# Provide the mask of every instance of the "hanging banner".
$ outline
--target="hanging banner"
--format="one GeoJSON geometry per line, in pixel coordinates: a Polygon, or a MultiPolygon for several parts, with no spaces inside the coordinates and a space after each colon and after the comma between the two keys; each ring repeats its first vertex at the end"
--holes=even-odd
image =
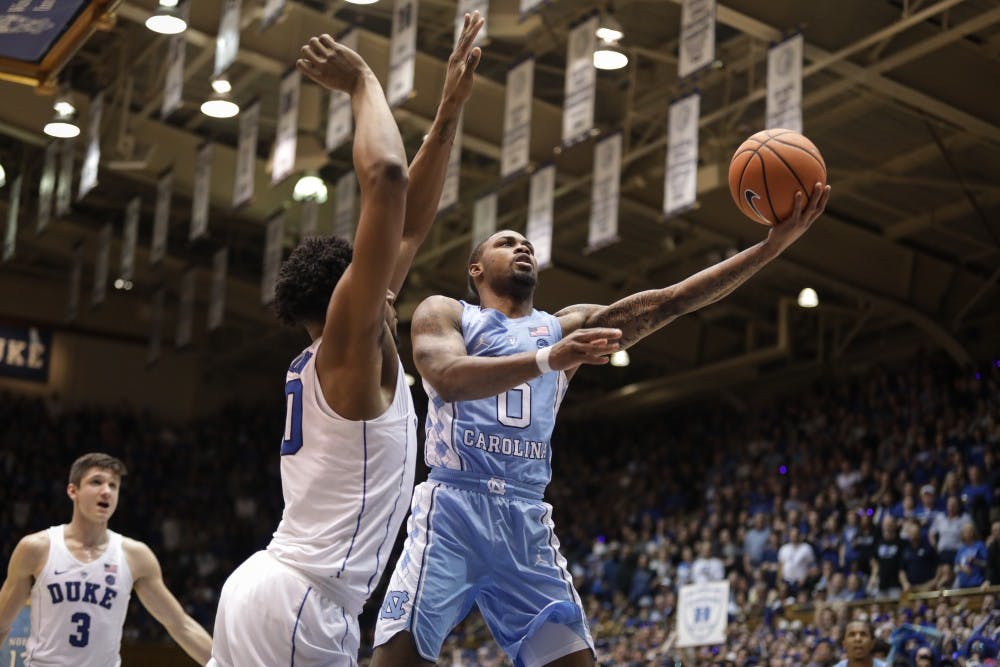
{"type": "Polygon", "coordinates": [[[186,48],[186,37],[182,33],[171,36],[168,43],[167,62],[167,67],[164,85],[164,92],[160,112],[161,118],[166,118],[181,106],[184,79],[186,48]]]}
{"type": "Polygon", "coordinates": [[[464,121],[464,112],[459,118],[449,156],[446,175],[438,205],[438,212],[445,210],[458,202],[459,194],[461,159],[461,150],[464,121]]]}
{"type": "Polygon", "coordinates": [[[226,282],[228,266],[228,248],[221,248],[213,255],[210,297],[207,319],[207,327],[210,332],[220,327],[224,317],[226,289],[226,282]]]}
{"type": "Polygon", "coordinates": [[[165,257],[169,224],[172,193],[173,170],[169,169],[160,175],[157,185],[157,197],[155,206],[153,230],[151,239],[150,262],[155,265],[165,257]]]}
{"type": "Polygon", "coordinates": [[[92,305],[97,306],[104,302],[106,294],[106,289],[108,277],[110,246],[112,231],[111,224],[106,224],[100,231],[97,238],[98,245],[94,271],[94,281],[92,291],[92,305]]]}
{"type": "Polygon", "coordinates": [[[138,234],[138,230],[141,207],[141,198],[137,196],[130,201],[127,207],[123,229],[121,255],[120,278],[125,281],[132,281],[134,274],[134,260],[138,234]]]}
{"type": "Polygon", "coordinates": [[[536,259],[539,271],[551,265],[551,251],[553,232],[553,212],[555,181],[555,174],[556,170],[554,165],[549,165],[536,171],[531,177],[526,237],[534,245],[536,259]]]}
{"type": "Polygon", "coordinates": [[[182,348],[191,343],[194,300],[196,283],[196,270],[192,268],[186,270],[182,276],[179,299],[177,329],[175,339],[175,348],[182,348]]]}
{"type": "Polygon", "coordinates": [[[241,0],[223,0],[220,21],[220,25],[216,40],[215,60],[213,76],[218,76],[226,72],[236,59],[239,48],[240,34],[240,28],[241,0]]]}
{"type": "MultiPolygon", "coordinates": [[[[353,114],[349,95],[341,91],[330,91],[325,142],[326,152],[331,152],[337,149],[351,138],[353,131],[353,114]]],[[[358,34],[357,29],[351,29],[340,37],[338,42],[357,52],[358,34]]]]}
{"type": "Polygon", "coordinates": [[[233,208],[237,208],[251,200],[254,194],[257,147],[258,142],[260,101],[255,101],[240,114],[239,125],[239,134],[235,172],[233,202],[233,208]]]}
{"type": "Polygon", "coordinates": [[[466,13],[471,15],[475,11],[479,11],[480,15],[486,20],[483,25],[480,31],[474,40],[473,46],[481,45],[487,36],[489,5],[489,0],[459,0],[456,15],[453,45],[457,45],[464,26],[464,17],[466,13]]]}
{"type": "Polygon", "coordinates": [[[683,0],[681,14],[681,29],[679,46],[678,77],[682,79],[712,64],[715,59],[715,21],[716,17],[715,0],[683,0]]]}
{"type": "Polygon", "coordinates": [[[0,326],[0,377],[5,377],[44,383],[48,381],[50,354],[52,346],[52,331],[31,327],[0,326]]]}
{"type": "Polygon", "coordinates": [[[79,300],[82,282],[83,244],[78,241],[73,248],[73,254],[71,268],[68,283],[67,312],[66,319],[69,322],[75,321],[78,315],[79,309],[79,300]]]}
{"type": "Polygon", "coordinates": [[[523,170],[528,166],[530,155],[531,123],[534,65],[534,58],[529,58],[509,70],[507,75],[503,135],[501,153],[501,177],[505,178],[523,170]]]}
{"type": "Polygon", "coordinates": [[[301,76],[297,69],[293,68],[286,73],[281,80],[279,92],[279,112],[275,139],[272,172],[272,185],[280,182],[291,173],[294,168],[296,155],[299,97],[301,80],[301,76]]]}
{"type": "Polygon", "coordinates": [[[147,365],[153,364],[159,360],[161,349],[162,325],[165,296],[165,291],[162,286],[153,293],[151,307],[149,345],[147,353],[147,365]]]}
{"type": "Polygon", "coordinates": [[[593,65],[593,55],[596,43],[595,33],[600,19],[596,15],[578,25],[570,31],[567,52],[567,64],[565,76],[565,92],[562,134],[562,141],[564,145],[575,143],[585,138],[594,125],[594,112],[596,81],[596,70],[593,65]]]}
{"type": "Polygon", "coordinates": [[[476,200],[474,208],[472,235],[472,248],[496,232],[496,223],[498,198],[497,193],[492,193],[476,200]]]}
{"type": "Polygon", "coordinates": [[[69,214],[71,205],[71,198],[75,153],[75,139],[66,139],[62,141],[58,179],[56,184],[55,211],[56,217],[62,217],[69,214]]]}
{"type": "Polygon", "coordinates": [[[46,148],[43,168],[39,183],[37,229],[39,234],[45,231],[51,221],[53,205],[53,196],[55,191],[58,154],[58,142],[52,142],[46,148]]]}
{"type": "Polygon", "coordinates": [[[204,143],[199,147],[196,160],[192,200],[192,210],[189,240],[199,239],[207,235],[209,213],[211,172],[213,152],[213,143],[204,143]]]}
{"type": "Polygon", "coordinates": [[[261,287],[261,301],[264,306],[273,301],[277,277],[282,258],[284,233],[284,211],[276,215],[267,223],[261,287]]]}
{"type": "Polygon", "coordinates": [[[785,128],[802,133],[802,68],[803,36],[798,34],[771,48],[768,53],[767,70],[766,121],[765,127],[769,129],[785,128]]]}
{"type": "Polygon", "coordinates": [[[100,156],[100,129],[103,106],[104,93],[103,91],[95,96],[91,102],[88,118],[88,142],[81,170],[78,195],[77,200],[81,199],[97,185],[100,156]]]}
{"type": "Polygon", "coordinates": [[[341,176],[336,183],[335,192],[336,197],[334,214],[333,235],[353,242],[355,221],[355,208],[357,183],[355,173],[351,171],[341,176]]]}
{"type": "Polygon", "coordinates": [[[726,640],[726,632],[728,624],[729,581],[715,581],[704,583],[682,586],[679,591],[676,630],[678,648],[723,644],[726,640]]]}
{"type": "Polygon", "coordinates": [[[300,241],[317,234],[319,203],[316,198],[312,197],[301,202],[300,232],[300,241]]]}
{"type": "Polygon", "coordinates": [[[389,70],[386,97],[390,106],[395,106],[405,101],[413,90],[414,81],[416,50],[417,16],[418,8],[417,0],[395,0],[390,43],[389,70]]]}
{"type": "Polygon", "coordinates": [[[697,194],[698,151],[700,103],[700,94],[692,94],[671,104],[669,110],[668,141],[666,160],[663,210],[665,215],[670,216],[691,208],[695,203],[697,194]]]}
{"type": "Polygon", "coordinates": [[[265,0],[264,6],[262,11],[261,22],[259,27],[259,31],[264,31],[276,22],[282,15],[286,4],[286,0],[265,0]]]}
{"type": "Polygon", "coordinates": [[[617,241],[621,159],[622,155],[622,135],[620,131],[596,143],[594,155],[593,181],[587,251],[593,251],[617,241]]]}
{"type": "Polygon", "coordinates": [[[18,175],[13,181],[9,190],[9,199],[7,215],[6,228],[2,252],[2,261],[8,261],[13,257],[16,246],[16,242],[23,175],[18,175]]]}
{"type": "Polygon", "coordinates": [[[551,0],[520,0],[519,7],[520,19],[523,21],[529,13],[533,12],[544,2],[548,2],[551,0]]]}

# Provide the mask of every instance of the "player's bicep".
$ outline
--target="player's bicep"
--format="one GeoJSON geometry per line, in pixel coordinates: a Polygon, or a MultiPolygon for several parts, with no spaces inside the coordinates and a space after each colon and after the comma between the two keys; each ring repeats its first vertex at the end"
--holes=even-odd
{"type": "Polygon", "coordinates": [[[7,571],[7,575],[0,590],[0,630],[9,628],[29,597],[36,570],[40,567],[47,551],[47,544],[44,552],[34,536],[28,536],[19,541],[11,555],[7,571]]]}
{"type": "Polygon", "coordinates": [[[411,325],[411,336],[415,363],[420,374],[433,383],[437,381],[448,366],[457,358],[467,356],[464,340],[461,329],[461,306],[453,300],[445,297],[431,297],[420,304],[414,313],[411,325]]]}

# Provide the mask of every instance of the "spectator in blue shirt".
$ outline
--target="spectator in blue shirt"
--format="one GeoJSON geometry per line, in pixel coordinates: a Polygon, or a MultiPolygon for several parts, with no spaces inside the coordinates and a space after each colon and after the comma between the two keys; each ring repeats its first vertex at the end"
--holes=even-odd
{"type": "Polygon", "coordinates": [[[956,584],[957,588],[969,588],[981,585],[986,579],[987,552],[984,543],[977,539],[974,526],[969,522],[962,526],[961,535],[962,545],[955,556],[956,584]]]}

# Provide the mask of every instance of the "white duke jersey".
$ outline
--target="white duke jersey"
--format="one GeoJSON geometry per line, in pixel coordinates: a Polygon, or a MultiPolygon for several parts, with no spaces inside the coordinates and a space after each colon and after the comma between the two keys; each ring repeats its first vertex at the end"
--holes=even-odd
{"type": "Polygon", "coordinates": [[[416,414],[401,362],[398,369],[394,400],[385,413],[373,420],[353,421],[339,416],[326,403],[315,368],[316,354],[321,343],[319,338],[293,361],[286,376],[286,426],[281,448],[281,475],[284,503],[283,516],[267,549],[280,561],[302,573],[324,593],[352,613],[358,614],[383,572],[398,531],[407,512],[413,488],[416,457],[416,414]]]}
{"type": "Polygon", "coordinates": [[[122,546],[123,537],[119,534],[109,530],[109,543],[104,553],[94,561],[85,564],[76,559],[67,548],[64,538],[64,525],[48,528],[50,545],[47,561],[31,589],[30,600],[31,631],[28,643],[26,665],[30,667],[50,667],[72,665],[76,667],[107,667],[120,665],[120,646],[123,626],[131,595],[133,580],[122,546]]]}
{"type": "MultiPolygon", "coordinates": [[[[426,424],[425,461],[429,467],[458,469],[545,487],[551,478],[551,437],[559,407],[568,386],[566,374],[560,370],[544,374],[494,397],[467,401],[445,402],[426,381],[424,386],[430,400],[426,424]]],[[[463,302],[462,329],[467,353],[471,356],[496,357],[537,350],[555,344],[563,337],[558,319],[551,314],[536,310],[526,317],[511,319],[498,311],[463,302]]]]}

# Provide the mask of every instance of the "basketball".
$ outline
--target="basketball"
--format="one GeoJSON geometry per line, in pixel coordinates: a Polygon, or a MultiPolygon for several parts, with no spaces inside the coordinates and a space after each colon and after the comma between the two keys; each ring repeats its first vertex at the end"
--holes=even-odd
{"type": "Polygon", "coordinates": [[[770,226],[791,216],[794,210],[795,193],[801,190],[805,196],[805,206],[816,182],[826,185],[827,175],[825,163],[817,147],[802,134],[786,129],[770,129],[756,133],[741,144],[734,154],[729,167],[729,183],[732,196],[739,209],[747,216],[757,222],[770,226]]]}

